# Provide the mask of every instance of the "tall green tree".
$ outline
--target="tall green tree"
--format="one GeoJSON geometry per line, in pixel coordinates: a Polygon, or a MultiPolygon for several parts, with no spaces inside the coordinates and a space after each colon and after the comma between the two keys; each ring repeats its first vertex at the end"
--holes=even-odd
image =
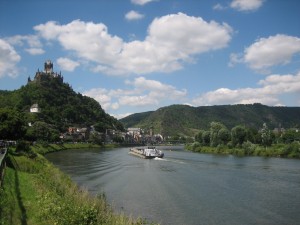
{"type": "Polygon", "coordinates": [[[242,145],[246,140],[247,135],[247,131],[245,127],[246,126],[239,125],[234,127],[233,127],[231,131],[231,139],[232,143],[234,146],[238,145],[242,145]]]}
{"type": "Polygon", "coordinates": [[[202,135],[202,141],[203,145],[207,146],[210,145],[210,131],[204,131],[202,135]]]}
{"type": "Polygon", "coordinates": [[[223,144],[228,142],[229,136],[229,132],[227,132],[227,129],[225,125],[219,122],[211,122],[210,127],[210,145],[214,147],[218,146],[219,144],[223,144]]]}
{"type": "Polygon", "coordinates": [[[231,137],[231,135],[228,129],[227,128],[224,128],[220,129],[218,133],[218,137],[220,144],[224,144],[225,145],[230,141],[231,137]]]}
{"type": "Polygon", "coordinates": [[[287,130],[282,134],[281,138],[283,143],[291,143],[295,141],[300,141],[300,131],[297,129],[289,129],[287,130]]]}
{"type": "Polygon", "coordinates": [[[263,127],[261,131],[261,135],[262,145],[266,147],[266,146],[270,146],[272,143],[272,136],[271,132],[266,123],[265,124],[264,122],[263,127]]]}
{"type": "Polygon", "coordinates": [[[21,138],[22,138],[25,133],[26,130],[23,118],[23,115],[19,112],[13,109],[0,108],[0,139],[4,139],[17,140],[21,138]]]}
{"type": "Polygon", "coordinates": [[[195,136],[195,141],[201,144],[203,143],[203,134],[205,131],[204,130],[200,130],[195,136]]]}
{"type": "Polygon", "coordinates": [[[33,139],[41,141],[45,141],[49,142],[58,141],[59,139],[59,134],[58,130],[53,128],[50,124],[45,123],[45,122],[38,121],[36,122],[35,122],[30,130],[32,136],[30,137],[33,139]]]}

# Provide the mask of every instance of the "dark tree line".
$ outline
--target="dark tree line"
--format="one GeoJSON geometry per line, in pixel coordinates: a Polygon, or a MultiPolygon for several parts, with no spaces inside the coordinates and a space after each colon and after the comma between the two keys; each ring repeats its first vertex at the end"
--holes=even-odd
{"type": "Polygon", "coordinates": [[[274,132],[268,128],[267,124],[263,124],[259,130],[240,125],[235,126],[230,130],[223,124],[219,122],[210,122],[210,130],[201,130],[195,137],[195,142],[187,146],[187,149],[199,152],[207,152],[231,154],[246,155],[280,156],[283,157],[291,157],[300,158],[300,132],[296,129],[290,129],[280,132],[274,132]]]}
{"type": "Polygon", "coordinates": [[[219,122],[210,122],[210,130],[200,130],[198,134],[195,137],[195,141],[205,146],[217,147],[219,145],[228,145],[234,147],[238,147],[242,146],[246,142],[250,142],[254,144],[259,144],[263,146],[270,146],[274,143],[291,143],[295,141],[300,141],[300,131],[293,129],[288,129],[283,132],[279,132],[275,133],[268,128],[267,124],[263,124],[261,129],[257,130],[257,129],[247,127],[242,125],[238,125],[229,130],[226,126],[219,122]]]}

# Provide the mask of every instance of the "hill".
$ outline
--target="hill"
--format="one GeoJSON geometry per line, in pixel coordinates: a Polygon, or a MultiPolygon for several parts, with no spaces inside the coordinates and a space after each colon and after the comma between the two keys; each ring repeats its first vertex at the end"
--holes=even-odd
{"type": "Polygon", "coordinates": [[[92,125],[100,132],[103,132],[107,129],[123,130],[124,128],[122,124],[116,119],[105,112],[97,101],[74,91],[69,84],[63,82],[63,77],[59,74],[53,72],[51,67],[45,63],[45,68],[44,72],[37,71],[33,81],[29,77],[28,83],[17,90],[11,91],[0,91],[0,110],[2,110],[3,114],[8,114],[9,110],[17,111],[25,127],[29,122],[32,123],[39,121],[60,132],[66,131],[69,126],[78,127],[88,127],[92,125]],[[38,113],[30,113],[30,109],[32,105],[38,105],[40,112],[38,113]]]}
{"type": "Polygon", "coordinates": [[[300,107],[271,107],[260,104],[239,105],[202,106],[198,107],[194,107],[185,105],[173,105],[161,108],[155,111],[142,113],[133,114],[120,120],[124,125],[126,127],[139,127],[145,129],[153,128],[154,132],[160,133],[166,136],[181,135],[193,136],[200,129],[209,130],[210,122],[214,121],[222,123],[230,129],[237,125],[244,125],[258,129],[262,127],[263,123],[267,123],[270,128],[274,128],[280,126],[285,128],[298,127],[300,126],[300,107]]]}

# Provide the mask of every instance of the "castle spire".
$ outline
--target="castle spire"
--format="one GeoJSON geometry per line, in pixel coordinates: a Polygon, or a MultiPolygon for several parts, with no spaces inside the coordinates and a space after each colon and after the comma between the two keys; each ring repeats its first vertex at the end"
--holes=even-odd
{"type": "Polygon", "coordinates": [[[44,72],[47,74],[52,74],[53,72],[53,62],[52,64],[51,60],[47,60],[44,65],[44,72]]]}

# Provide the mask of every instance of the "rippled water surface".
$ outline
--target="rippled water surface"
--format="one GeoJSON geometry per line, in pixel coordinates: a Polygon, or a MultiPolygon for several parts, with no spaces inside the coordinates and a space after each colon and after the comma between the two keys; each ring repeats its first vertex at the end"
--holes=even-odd
{"type": "Polygon", "coordinates": [[[158,147],[165,152],[165,158],[158,160],[147,160],[128,155],[128,148],[119,148],[107,151],[94,149],[88,150],[71,150],[48,154],[47,158],[65,172],[70,175],[73,180],[94,194],[105,192],[108,202],[113,205],[116,211],[122,211],[135,217],[139,216],[162,224],[180,225],[220,224],[232,225],[237,224],[285,224],[300,224],[300,160],[254,157],[243,157],[225,156],[195,153],[184,151],[182,146],[176,147],[158,147]]]}

